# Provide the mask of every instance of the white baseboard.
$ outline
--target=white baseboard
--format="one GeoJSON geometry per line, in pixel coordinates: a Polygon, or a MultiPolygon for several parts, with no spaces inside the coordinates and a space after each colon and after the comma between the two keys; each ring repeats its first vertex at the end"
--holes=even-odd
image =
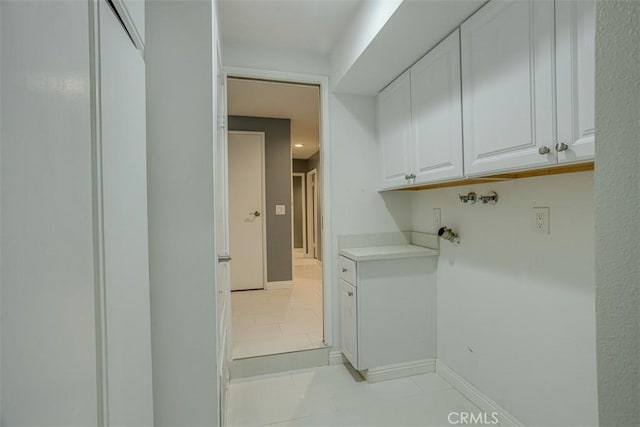
{"type": "Polygon", "coordinates": [[[329,365],[332,366],[340,365],[345,363],[345,361],[344,356],[343,356],[341,351],[337,350],[331,350],[329,353],[329,365]]]}
{"type": "Polygon", "coordinates": [[[381,367],[369,369],[363,373],[368,383],[373,383],[422,374],[435,372],[436,367],[436,363],[435,359],[425,359],[423,360],[415,361],[397,364],[389,365],[381,367]]]}
{"type": "Polygon", "coordinates": [[[292,288],[293,286],[293,281],[288,281],[267,282],[266,285],[265,289],[270,290],[281,289],[285,289],[292,288]]]}
{"type": "Polygon", "coordinates": [[[504,426],[525,427],[526,426],[494,401],[454,371],[439,360],[436,361],[436,373],[452,385],[456,389],[484,412],[489,413],[496,412],[500,426],[504,426]]]}

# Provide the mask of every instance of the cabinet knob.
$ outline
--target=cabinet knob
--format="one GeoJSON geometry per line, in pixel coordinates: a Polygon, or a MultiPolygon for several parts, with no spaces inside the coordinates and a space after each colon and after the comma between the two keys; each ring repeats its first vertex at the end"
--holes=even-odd
{"type": "Polygon", "coordinates": [[[410,175],[409,174],[405,174],[405,180],[409,180],[410,179],[410,175]]]}
{"type": "Polygon", "coordinates": [[[352,291],[348,291],[348,296],[353,296],[353,292],[352,291]]]}
{"type": "Polygon", "coordinates": [[[416,175],[412,173],[412,174],[409,175],[409,179],[415,179],[416,177],[416,175]]]}
{"type": "Polygon", "coordinates": [[[541,146],[538,151],[540,155],[545,155],[551,152],[550,148],[546,146],[541,146]]]}
{"type": "Polygon", "coordinates": [[[347,268],[343,268],[341,269],[342,273],[345,273],[349,270],[347,268]]]}
{"type": "Polygon", "coordinates": [[[564,143],[557,143],[555,146],[556,151],[561,152],[568,150],[568,145],[564,143]]]}

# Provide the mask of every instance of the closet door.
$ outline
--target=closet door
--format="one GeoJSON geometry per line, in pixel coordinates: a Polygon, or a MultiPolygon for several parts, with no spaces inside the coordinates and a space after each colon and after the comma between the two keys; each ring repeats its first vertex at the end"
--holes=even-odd
{"type": "Polygon", "coordinates": [[[378,124],[382,171],[383,171],[382,187],[386,189],[408,185],[411,181],[407,178],[411,171],[411,165],[408,157],[411,141],[411,111],[410,88],[410,77],[409,72],[405,72],[378,95],[378,124]]]}
{"type": "Polygon", "coordinates": [[[463,176],[462,139],[462,123],[460,57],[460,46],[459,31],[456,30],[411,68],[411,89],[413,142],[412,147],[412,158],[416,184],[459,178],[463,176]]]}
{"type": "Polygon", "coordinates": [[[141,54],[134,45],[109,4],[103,0],[98,2],[100,44],[99,49],[100,127],[101,131],[99,167],[102,174],[102,206],[104,277],[104,305],[107,385],[106,394],[109,421],[111,425],[153,426],[150,326],[150,306],[148,250],[145,83],[145,65],[141,54]]]}
{"type": "Polygon", "coordinates": [[[564,163],[593,159],[595,151],[595,20],[596,2],[592,0],[564,0],[556,2],[556,23],[557,113],[558,117],[557,126],[558,135],[557,140],[558,162],[564,163]]]}
{"type": "Polygon", "coordinates": [[[492,0],[461,25],[461,33],[465,174],[473,175],[556,164],[554,129],[554,94],[553,90],[554,68],[554,2],[548,0],[504,1],[492,0]]]}

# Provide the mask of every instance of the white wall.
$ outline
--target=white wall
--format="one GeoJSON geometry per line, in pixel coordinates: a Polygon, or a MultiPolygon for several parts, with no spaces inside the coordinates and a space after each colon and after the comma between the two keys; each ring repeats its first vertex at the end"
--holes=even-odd
{"type": "MultiPolygon", "coordinates": [[[[2,197],[1,197],[2,181],[2,104],[1,100],[5,98],[2,89],[2,66],[3,62],[2,55],[2,42],[3,38],[2,31],[3,26],[2,23],[2,14],[3,2],[0,2],[0,242],[2,241],[2,223],[1,219],[2,213],[2,197]]],[[[2,322],[2,247],[1,243],[0,243],[0,426],[4,426],[3,417],[3,410],[2,395],[3,391],[2,380],[3,377],[2,372],[3,365],[2,360],[2,340],[1,338],[2,330],[1,326],[2,322]]]]}
{"type": "Polygon", "coordinates": [[[334,308],[333,327],[334,349],[339,349],[339,286],[337,237],[341,235],[411,230],[411,193],[395,192],[380,193],[379,154],[376,125],[376,97],[340,94],[331,96],[331,183],[333,230],[331,238],[333,250],[332,254],[334,269],[332,277],[334,290],[332,303],[334,308]]]}
{"type": "Polygon", "coordinates": [[[222,49],[224,67],[232,66],[286,72],[291,72],[321,75],[328,75],[329,69],[328,55],[324,55],[306,51],[298,50],[257,47],[240,43],[223,42],[222,49]]]}
{"type": "Polygon", "coordinates": [[[415,231],[432,232],[432,208],[442,208],[442,224],[452,228],[460,234],[461,244],[458,248],[442,240],[437,273],[437,357],[527,425],[585,426],[598,424],[596,389],[595,330],[594,229],[594,189],[592,171],[582,173],[525,179],[500,183],[424,191],[413,195],[413,227],[415,231]],[[479,194],[493,190],[499,194],[498,205],[463,205],[458,199],[459,192],[465,194],[472,190],[479,194]],[[533,206],[550,206],[551,235],[536,234],[533,230],[533,206]]]}
{"type": "MultiPolygon", "coordinates": [[[[2,223],[1,219],[2,213],[2,199],[1,195],[2,183],[2,149],[1,151],[2,143],[2,102],[0,101],[0,243],[2,239],[2,223]]],[[[3,412],[2,393],[3,389],[2,382],[2,366],[3,368],[2,359],[2,341],[1,337],[2,329],[0,326],[0,427],[4,425],[3,420],[3,412]]],[[[2,31],[3,26],[2,23],[2,13],[3,3],[0,1],[0,100],[4,99],[3,98],[2,83],[2,66],[3,62],[2,57],[2,38],[3,40],[2,31]]],[[[2,247],[1,243],[0,244],[0,325],[2,325],[2,255],[1,251],[2,247]]]]}
{"type": "Polygon", "coordinates": [[[214,36],[212,3],[201,1],[149,1],[146,10],[146,42],[148,190],[151,303],[151,322],[154,400],[154,421],[157,426],[187,426],[218,425],[219,419],[216,313],[216,272],[214,194],[215,97],[213,83],[217,72],[213,68],[214,36]]]}
{"type": "Polygon", "coordinates": [[[1,278],[2,404],[0,425],[95,425],[97,421],[97,388],[94,289],[94,256],[92,198],[92,140],[90,115],[89,2],[61,1],[57,2],[2,2],[0,59],[2,95],[0,108],[2,113],[1,158],[1,278]]]}
{"type": "Polygon", "coordinates": [[[383,27],[404,0],[370,0],[362,2],[350,24],[335,45],[331,54],[331,77],[336,83],[339,82],[383,27]]]}
{"type": "Polygon", "coordinates": [[[640,417],[640,237],[640,136],[640,5],[638,1],[598,1],[596,45],[596,130],[597,151],[595,179],[596,197],[596,257],[598,365],[598,393],[601,425],[610,426],[637,425],[640,417]]]}

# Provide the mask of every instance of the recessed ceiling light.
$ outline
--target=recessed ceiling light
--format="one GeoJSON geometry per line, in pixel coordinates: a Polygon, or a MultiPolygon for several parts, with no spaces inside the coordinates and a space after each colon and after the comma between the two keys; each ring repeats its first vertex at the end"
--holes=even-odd
{"type": "Polygon", "coordinates": [[[294,144],[294,147],[300,148],[303,147],[303,144],[294,144]]]}

